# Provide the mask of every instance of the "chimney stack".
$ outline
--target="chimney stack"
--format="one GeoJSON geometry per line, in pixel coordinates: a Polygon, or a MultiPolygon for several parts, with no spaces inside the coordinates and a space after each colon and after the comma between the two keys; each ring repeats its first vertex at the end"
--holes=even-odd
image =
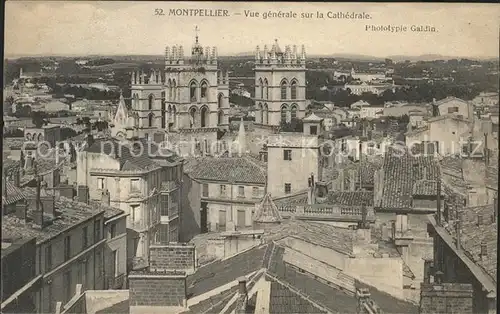
{"type": "Polygon", "coordinates": [[[246,277],[240,277],[238,278],[239,286],[239,294],[242,295],[247,295],[247,289],[246,284],[247,280],[246,277]]]}
{"type": "MultiPolygon", "coordinates": [[[[488,133],[484,133],[485,142],[484,149],[485,164],[487,168],[489,165],[489,157],[488,140],[488,133]]],[[[487,172],[487,169],[486,170],[487,172]]]]}
{"type": "Polygon", "coordinates": [[[247,313],[246,308],[247,310],[248,302],[248,294],[246,285],[247,281],[246,277],[239,277],[238,280],[239,293],[239,297],[236,303],[236,307],[235,312],[237,314],[243,314],[247,313]]]}
{"type": "Polygon", "coordinates": [[[108,190],[106,188],[102,193],[102,204],[106,206],[110,206],[110,194],[108,190]]]}
{"type": "Polygon", "coordinates": [[[483,216],[482,214],[478,214],[477,226],[478,225],[479,226],[483,225],[483,216]]]}
{"type": "Polygon", "coordinates": [[[25,160],[24,169],[28,170],[32,168],[33,166],[33,160],[34,160],[32,155],[31,152],[29,152],[26,157],[25,160]]]}

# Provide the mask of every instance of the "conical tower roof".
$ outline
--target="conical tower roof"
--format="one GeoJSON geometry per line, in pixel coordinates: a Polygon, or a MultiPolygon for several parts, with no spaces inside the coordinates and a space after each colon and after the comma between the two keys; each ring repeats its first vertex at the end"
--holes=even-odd
{"type": "Polygon", "coordinates": [[[122,93],[120,93],[120,97],[119,102],[116,113],[114,118],[115,122],[122,122],[122,123],[126,122],[126,121],[128,117],[128,110],[125,103],[124,98],[122,93]]]}
{"type": "Polygon", "coordinates": [[[254,222],[263,223],[277,223],[281,222],[281,216],[277,207],[274,203],[269,192],[264,197],[262,201],[258,206],[254,218],[254,222]]]}

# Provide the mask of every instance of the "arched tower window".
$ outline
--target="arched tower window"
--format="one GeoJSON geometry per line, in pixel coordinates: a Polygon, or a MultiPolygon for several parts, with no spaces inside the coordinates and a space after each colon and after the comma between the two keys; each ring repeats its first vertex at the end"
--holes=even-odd
{"type": "Polygon", "coordinates": [[[293,119],[297,117],[297,111],[298,109],[296,104],[293,104],[291,107],[291,118],[293,119]]]}
{"type": "Polygon", "coordinates": [[[172,82],[170,78],[168,81],[168,99],[171,100],[172,100],[172,93],[173,91],[172,82]]]}
{"type": "Polygon", "coordinates": [[[264,80],[265,92],[265,99],[269,99],[268,83],[267,79],[264,80]]]}
{"type": "Polygon", "coordinates": [[[190,101],[192,102],[196,102],[197,100],[196,94],[197,90],[197,85],[195,81],[192,81],[190,84],[190,101]]]}
{"type": "Polygon", "coordinates": [[[295,79],[291,84],[291,99],[297,99],[297,82],[295,79]]]}
{"type": "Polygon", "coordinates": [[[201,97],[202,99],[206,99],[208,95],[208,85],[206,81],[203,81],[201,85],[201,97]]]}
{"type": "Polygon", "coordinates": [[[288,85],[286,81],[287,80],[283,80],[280,85],[281,91],[281,99],[283,100],[287,99],[287,85],[288,85]]]}
{"type": "Polygon", "coordinates": [[[223,118],[224,114],[222,110],[221,109],[218,113],[218,125],[221,125],[223,122],[223,118]]]}
{"type": "Polygon", "coordinates": [[[149,127],[153,127],[154,114],[152,113],[151,112],[148,116],[148,125],[149,127]]]}
{"type": "Polygon", "coordinates": [[[173,79],[172,82],[172,88],[173,100],[175,101],[177,98],[177,88],[175,79],[173,79]]]}
{"type": "Polygon", "coordinates": [[[159,76],[158,72],[155,76],[155,80],[157,80],[154,82],[159,83],[159,76]]]}
{"type": "Polygon", "coordinates": [[[190,127],[193,128],[196,124],[196,107],[195,109],[194,107],[189,110],[190,120],[190,127]]]}
{"type": "Polygon", "coordinates": [[[259,80],[260,93],[260,97],[261,99],[264,98],[264,85],[261,77],[259,80]]]}
{"type": "Polygon", "coordinates": [[[174,128],[177,127],[177,113],[176,106],[172,106],[172,110],[173,126],[174,128]]]}
{"type": "Polygon", "coordinates": [[[259,123],[263,123],[263,108],[262,104],[259,104],[258,107],[258,111],[256,117],[257,117],[257,121],[255,122],[259,123]]]}
{"type": "Polygon", "coordinates": [[[268,105],[266,104],[264,104],[263,111],[263,124],[267,125],[269,120],[268,121],[269,114],[268,109],[268,105]]]}
{"type": "Polygon", "coordinates": [[[218,109],[221,109],[223,104],[222,105],[223,99],[223,95],[221,92],[218,96],[218,109]]]}
{"type": "Polygon", "coordinates": [[[281,123],[283,123],[287,122],[287,116],[288,106],[285,104],[284,103],[281,107],[281,123]]]}
{"type": "Polygon", "coordinates": [[[208,127],[209,123],[209,112],[208,107],[204,106],[205,107],[202,107],[200,112],[201,118],[200,116],[201,123],[201,127],[208,127]]]}
{"type": "Polygon", "coordinates": [[[148,100],[148,110],[153,110],[154,96],[155,95],[149,95],[148,100]]]}
{"type": "Polygon", "coordinates": [[[166,94],[163,90],[162,94],[161,107],[161,128],[165,128],[166,126],[166,107],[165,94],[166,94]]]}

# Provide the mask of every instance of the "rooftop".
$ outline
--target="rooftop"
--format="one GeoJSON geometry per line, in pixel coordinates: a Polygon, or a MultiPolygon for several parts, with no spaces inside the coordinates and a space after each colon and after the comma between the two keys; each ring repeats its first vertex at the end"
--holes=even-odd
{"type": "Polygon", "coordinates": [[[191,158],[186,161],[184,168],[185,172],[189,173],[192,177],[198,180],[202,180],[226,182],[234,181],[236,183],[265,184],[266,182],[266,169],[260,162],[249,157],[243,156],[245,157],[213,157],[191,158]]]}
{"type": "Polygon", "coordinates": [[[430,188],[433,190],[425,191],[428,195],[437,195],[437,185],[434,191],[434,186],[422,181],[418,183],[416,182],[420,180],[436,180],[440,179],[439,172],[439,163],[431,156],[420,156],[416,157],[406,153],[402,154],[391,149],[385,155],[383,167],[383,185],[382,196],[374,206],[386,209],[410,209],[412,205],[414,187],[417,183],[416,191],[420,192],[421,187],[430,188]]]}
{"type": "MultiPolygon", "coordinates": [[[[2,238],[16,238],[37,237],[37,243],[41,243],[53,238],[76,225],[103,213],[105,218],[111,218],[124,212],[118,209],[104,206],[99,206],[95,203],[87,205],[87,204],[71,200],[61,196],[55,203],[56,217],[51,224],[41,229],[33,228],[31,224],[27,223],[19,218],[13,213],[3,216],[2,227],[2,238]]],[[[25,187],[23,191],[27,198],[34,199],[36,195],[35,188],[25,187]]],[[[28,211],[29,218],[31,211],[28,211]]]]}

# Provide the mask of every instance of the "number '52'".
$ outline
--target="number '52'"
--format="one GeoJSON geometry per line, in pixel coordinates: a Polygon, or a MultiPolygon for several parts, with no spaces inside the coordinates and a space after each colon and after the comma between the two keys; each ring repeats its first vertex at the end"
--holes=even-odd
{"type": "Polygon", "coordinates": [[[164,15],[163,10],[164,9],[155,9],[155,15],[158,16],[164,15]]]}

